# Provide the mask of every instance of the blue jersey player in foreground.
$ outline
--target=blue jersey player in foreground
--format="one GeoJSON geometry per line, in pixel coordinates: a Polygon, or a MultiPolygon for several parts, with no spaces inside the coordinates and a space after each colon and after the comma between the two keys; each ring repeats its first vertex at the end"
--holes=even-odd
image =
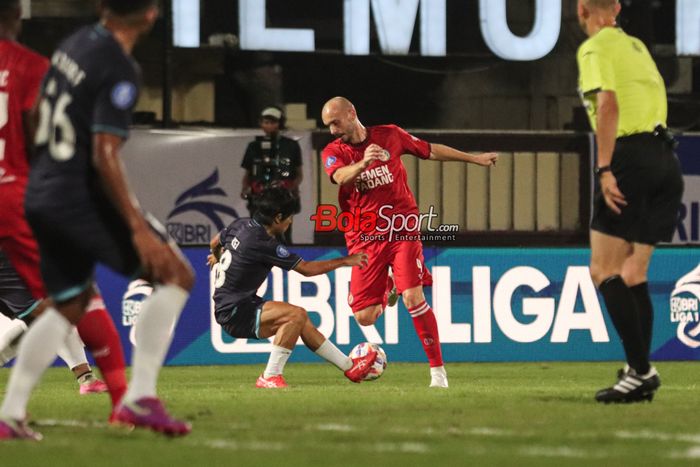
{"type": "Polygon", "coordinates": [[[256,201],[256,209],[252,218],[238,219],[214,237],[211,243],[212,254],[209,258],[209,265],[216,268],[214,301],[216,320],[229,335],[236,338],[263,339],[274,336],[273,347],[266,369],[256,382],[257,388],[282,388],[287,386],[283,376],[283,369],[300,336],[308,348],[343,371],[347,378],[358,383],[367,375],[377,355],[375,350],[364,357],[353,359],[344,354],[315,328],[304,309],[285,302],[267,301],[256,295],[257,290],[263,283],[274,266],[290,271],[295,271],[307,277],[326,273],[344,266],[366,267],[368,260],[366,253],[359,253],[340,258],[320,261],[305,261],[298,255],[290,251],[278,240],[290,226],[297,209],[297,202],[288,190],[273,188],[264,192],[256,201]]]}
{"type": "Polygon", "coordinates": [[[26,215],[40,248],[42,279],[54,304],[33,323],[22,340],[0,412],[0,439],[20,438],[39,439],[26,425],[26,408],[31,392],[65,340],[85,312],[91,298],[96,264],[101,263],[124,275],[139,275],[156,284],[156,289],[142,307],[132,365],[132,376],[128,390],[110,418],[113,422],[148,428],[170,435],[183,435],[190,432],[190,425],[169,416],[156,394],[156,381],[171,341],[170,332],[185,304],[194,280],[191,268],[174,245],[170,243],[141,209],[127,182],[118,150],[128,136],[131,114],[138,98],[139,71],[130,54],[138,39],[151,29],[158,16],[156,0],[101,0],[101,23],[82,28],[63,42],[54,54],[42,88],[39,107],[39,124],[36,136],[36,160],[31,170],[25,202],[26,215]]]}

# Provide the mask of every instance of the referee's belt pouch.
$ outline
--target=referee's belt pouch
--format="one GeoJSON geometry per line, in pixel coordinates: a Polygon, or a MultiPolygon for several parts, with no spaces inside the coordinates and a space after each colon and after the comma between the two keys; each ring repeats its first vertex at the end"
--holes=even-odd
{"type": "Polygon", "coordinates": [[[657,125],[654,129],[653,134],[655,137],[659,138],[666,143],[667,143],[670,148],[674,150],[678,147],[678,142],[675,138],[673,134],[665,127],[661,125],[657,125]]]}

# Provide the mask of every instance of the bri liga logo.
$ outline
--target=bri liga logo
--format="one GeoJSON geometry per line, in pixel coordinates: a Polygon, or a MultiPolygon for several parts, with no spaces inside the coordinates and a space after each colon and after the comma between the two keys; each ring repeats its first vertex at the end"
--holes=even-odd
{"type": "Polygon", "coordinates": [[[240,217],[235,209],[224,204],[205,199],[213,196],[227,198],[227,193],[221,188],[216,186],[219,182],[218,167],[212,174],[185,191],[177,198],[174,209],[169,213],[167,225],[168,234],[180,244],[208,244],[214,233],[223,229],[227,225],[221,215],[226,215],[236,220],[240,217]],[[193,221],[192,216],[183,216],[183,214],[198,213],[209,221],[208,223],[193,221]],[[178,222],[172,219],[182,215],[178,222]],[[216,231],[212,233],[212,225],[216,231]]]}
{"type": "Polygon", "coordinates": [[[682,343],[691,348],[700,348],[700,342],[700,264],[695,269],[678,280],[671,295],[670,302],[670,319],[672,323],[678,323],[677,332],[677,337],[682,343]]]}

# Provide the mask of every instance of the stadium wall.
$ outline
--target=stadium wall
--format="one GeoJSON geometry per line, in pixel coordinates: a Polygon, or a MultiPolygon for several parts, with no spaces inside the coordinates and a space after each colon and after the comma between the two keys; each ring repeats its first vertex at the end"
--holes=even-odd
{"type": "MultiPolygon", "coordinates": [[[[426,242],[426,258],[435,278],[435,286],[427,292],[439,319],[446,361],[603,360],[621,360],[622,350],[587,273],[589,250],[581,248],[534,248],[528,238],[545,238],[539,245],[560,244],[555,240],[574,232],[579,245],[584,245],[591,192],[590,168],[596,150],[588,134],[503,132],[418,132],[419,137],[473,150],[496,149],[506,154],[497,171],[487,174],[460,167],[417,162],[407,157],[409,177],[422,210],[431,203],[441,209],[441,222],[454,224],[496,246],[501,234],[526,248],[459,248],[471,243],[471,237],[437,245],[426,242]],[[531,237],[514,236],[521,229],[531,237]]],[[[166,224],[197,270],[197,285],[179,324],[167,363],[177,365],[265,362],[269,344],[230,339],[223,335],[211,316],[211,284],[206,263],[207,249],[202,247],[219,227],[246,211],[240,198],[240,163],[246,144],[254,138],[256,131],[184,129],[166,130],[137,130],[124,151],[128,173],[144,205],[166,224]]],[[[679,154],[685,174],[686,195],[673,247],[662,247],[653,260],[650,281],[656,313],[654,359],[699,359],[700,323],[698,312],[700,273],[697,250],[681,246],[700,243],[700,136],[682,136],[679,154]]],[[[343,269],[311,280],[276,270],[263,292],[267,298],[290,301],[307,308],[314,322],[344,350],[365,339],[383,344],[392,361],[421,361],[425,358],[403,305],[387,311],[375,328],[360,328],[353,320],[347,304],[349,270],[343,269]]],[[[304,212],[295,221],[296,242],[317,245],[296,248],[308,261],[342,255],[345,249],[331,246],[326,237],[310,235],[308,217],[317,203],[335,200],[315,152],[327,142],[327,132],[295,132],[305,152],[304,212]]],[[[122,324],[121,301],[127,281],[101,269],[98,279],[115,321],[122,324]]],[[[316,361],[316,357],[301,346],[293,359],[300,361],[316,361]]],[[[125,344],[131,327],[119,324],[125,344]]]]}
{"type": "MultiPolygon", "coordinates": [[[[592,188],[591,170],[595,154],[594,140],[588,134],[567,132],[418,131],[412,133],[427,140],[473,151],[497,150],[502,154],[497,168],[490,170],[466,164],[423,162],[407,155],[403,159],[411,188],[423,214],[434,208],[437,222],[459,226],[459,231],[452,246],[582,246],[587,244],[592,188]]],[[[124,149],[124,159],[131,182],[144,207],[164,223],[175,240],[182,245],[205,245],[216,232],[235,218],[247,215],[245,203],[240,197],[242,173],[240,166],[247,144],[261,133],[257,130],[235,130],[184,128],[175,130],[137,129],[124,149]]],[[[337,187],[331,183],[319,164],[318,152],[331,138],[327,132],[296,131],[287,133],[298,140],[302,148],[304,180],[301,185],[302,211],[296,218],[292,236],[295,245],[343,246],[342,235],[315,232],[309,219],[318,204],[337,204],[337,187]]],[[[684,169],[686,188],[680,222],[673,241],[675,245],[700,244],[700,135],[681,136],[678,154],[684,169]]]]}
{"type": "MultiPolygon", "coordinates": [[[[576,232],[586,232],[584,219],[590,210],[590,178],[586,177],[595,150],[588,135],[511,132],[507,133],[419,132],[419,136],[448,144],[483,150],[493,148],[506,152],[507,170],[479,178],[465,168],[460,175],[442,168],[432,171],[438,191],[420,187],[430,174],[417,172],[428,162],[408,169],[421,205],[421,195],[440,197],[435,202],[445,210],[443,222],[464,224],[473,236],[437,245],[426,242],[426,258],[435,278],[435,286],[426,292],[438,316],[447,361],[602,360],[621,360],[622,351],[609,322],[587,272],[589,250],[582,248],[532,248],[531,238],[545,238],[539,245],[554,245],[567,231],[538,230],[538,212],[544,202],[547,215],[571,226],[576,218],[576,232]],[[525,248],[492,248],[503,243],[489,222],[476,231],[470,224],[470,203],[475,204],[469,190],[479,190],[484,215],[504,216],[503,209],[510,208],[511,229],[526,222],[530,237],[508,237],[508,246],[529,245],[525,248]],[[580,175],[576,197],[567,186],[571,170],[580,175]],[[460,248],[476,238],[491,248],[460,248]],[[553,204],[546,205],[549,187],[556,188],[553,204]],[[467,203],[467,212],[454,210],[467,203]],[[543,189],[542,178],[550,180],[543,189]]],[[[198,282],[181,320],[167,362],[174,365],[248,363],[265,361],[268,344],[234,341],[222,335],[211,316],[211,289],[204,245],[216,230],[246,211],[239,197],[241,173],[239,166],[245,146],[258,133],[254,130],[162,130],[138,129],[125,148],[125,160],[131,181],[144,206],[166,224],[196,269],[198,282]]],[[[654,359],[683,360],[700,358],[700,254],[689,246],[700,244],[700,136],[690,135],[680,138],[679,157],[684,170],[686,189],[679,225],[672,246],[661,247],[652,262],[650,282],[656,313],[654,359]]],[[[265,297],[291,301],[308,309],[314,322],[345,351],[362,340],[381,342],[392,361],[422,361],[424,356],[404,307],[387,311],[375,328],[361,329],[352,319],[347,303],[349,271],[345,269],[312,280],[275,270],[265,297]]],[[[310,235],[308,218],[317,203],[330,199],[314,150],[328,135],[310,132],[295,132],[305,152],[304,212],[296,218],[295,234],[317,245],[293,248],[309,260],[342,255],[345,248],[327,246],[326,238],[310,235]]],[[[97,278],[126,345],[131,327],[123,325],[121,302],[128,281],[100,268],[97,278]]],[[[293,359],[300,361],[316,361],[316,357],[301,346],[293,359]]]]}

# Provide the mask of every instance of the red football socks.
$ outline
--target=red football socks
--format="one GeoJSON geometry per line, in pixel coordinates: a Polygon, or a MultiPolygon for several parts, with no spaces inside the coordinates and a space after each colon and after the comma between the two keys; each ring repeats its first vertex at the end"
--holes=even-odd
{"type": "Polygon", "coordinates": [[[81,338],[91,352],[109,390],[113,407],[120,402],[127,389],[124,354],[118,332],[101,298],[97,294],[91,300],[86,313],[79,322],[77,328],[81,338]]]}
{"type": "Polygon", "coordinates": [[[437,322],[433,311],[426,301],[423,302],[414,307],[408,309],[409,313],[412,317],[414,326],[429,361],[430,367],[436,367],[443,366],[442,356],[437,322]]]}

